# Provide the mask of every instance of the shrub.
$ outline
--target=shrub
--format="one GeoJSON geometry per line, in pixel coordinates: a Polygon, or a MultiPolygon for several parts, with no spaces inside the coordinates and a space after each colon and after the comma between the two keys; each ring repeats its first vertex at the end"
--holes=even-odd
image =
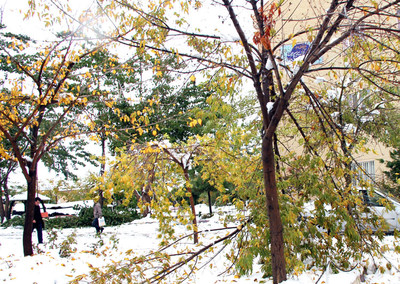
{"type": "MultiPolygon", "coordinates": [[[[59,229],[64,228],[72,228],[87,227],[92,226],[93,216],[93,207],[81,207],[80,212],[78,216],[67,216],[45,219],[45,229],[51,229],[55,228],[59,229]]],[[[107,226],[114,226],[133,221],[133,220],[141,218],[135,209],[129,208],[121,206],[118,206],[112,209],[112,208],[105,207],[102,211],[106,221],[107,226]]],[[[24,226],[25,219],[24,215],[22,216],[17,216],[5,222],[1,225],[2,227],[17,226],[24,226]]]]}
{"type": "Polygon", "coordinates": [[[20,215],[22,216],[16,216],[10,219],[11,220],[6,220],[2,225],[1,223],[1,227],[11,227],[9,226],[15,227],[20,226],[24,226],[25,219],[25,215],[20,215]]]}
{"type": "Polygon", "coordinates": [[[55,228],[59,229],[64,228],[73,228],[82,227],[81,225],[80,227],[79,217],[75,216],[64,216],[66,217],[62,217],[50,218],[45,220],[45,228],[47,229],[51,229],[55,228]]]}

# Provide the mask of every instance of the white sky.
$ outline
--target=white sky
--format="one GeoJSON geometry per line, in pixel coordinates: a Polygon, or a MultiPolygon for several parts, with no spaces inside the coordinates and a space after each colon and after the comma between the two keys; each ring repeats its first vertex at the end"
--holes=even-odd
{"type": "MultiPolygon", "coordinates": [[[[28,10],[28,0],[0,0],[0,10],[3,11],[1,20],[2,24],[5,24],[10,31],[17,33],[23,33],[29,35],[38,40],[47,40],[52,37],[55,32],[59,32],[58,28],[45,27],[44,23],[40,21],[37,17],[30,18],[29,21],[24,20],[24,15],[28,10]]],[[[92,2],[91,0],[68,0],[68,4],[74,9],[82,10],[90,6],[92,2]]],[[[44,2],[42,1],[36,1],[39,2],[44,2]]]]}

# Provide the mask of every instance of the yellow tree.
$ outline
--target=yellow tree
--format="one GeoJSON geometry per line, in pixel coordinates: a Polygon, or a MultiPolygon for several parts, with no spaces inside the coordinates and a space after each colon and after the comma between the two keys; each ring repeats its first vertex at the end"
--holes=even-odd
{"type": "MultiPolygon", "coordinates": [[[[125,68],[129,74],[131,69],[127,66],[114,64],[115,59],[106,60],[98,65],[91,65],[83,64],[85,58],[92,57],[110,41],[96,40],[82,44],[81,40],[83,23],[73,32],[61,33],[60,37],[40,45],[26,37],[20,36],[11,37],[5,34],[9,39],[6,44],[1,44],[2,63],[10,67],[4,71],[6,79],[2,87],[0,101],[0,136],[2,140],[0,153],[3,159],[17,162],[27,183],[27,200],[23,241],[24,255],[32,255],[32,225],[34,205],[34,199],[37,191],[38,171],[38,164],[45,155],[49,155],[63,143],[69,143],[75,139],[81,139],[83,134],[110,135],[115,129],[111,123],[103,122],[101,126],[96,125],[98,114],[97,108],[89,105],[101,105],[105,108],[114,109],[114,98],[109,91],[99,88],[100,80],[96,73],[106,72],[115,73],[117,68],[125,68]],[[88,48],[84,46],[93,46],[88,48]]],[[[121,117],[119,118],[130,121],[135,118],[121,117]]]]}
{"type": "Polygon", "coordinates": [[[172,236],[173,226],[171,222],[177,218],[180,222],[187,223],[187,215],[188,211],[190,216],[189,220],[192,224],[194,244],[199,242],[197,219],[193,194],[189,174],[194,158],[201,150],[196,138],[192,136],[187,143],[172,144],[166,140],[159,142],[151,142],[143,144],[133,144],[128,151],[120,152],[105,179],[106,197],[119,192],[123,193],[126,203],[134,197],[138,200],[139,205],[142,210],[142,215],[145,216],[151,212],[153,216],[159,219],[161,231],[163,235],[162,243],[168,242],[168,239],[172,236]],[[176,207],[176,212],[171,212],[172,207],[176,207]],[[176,217],[173,216],[177,213],[176,217]]]}

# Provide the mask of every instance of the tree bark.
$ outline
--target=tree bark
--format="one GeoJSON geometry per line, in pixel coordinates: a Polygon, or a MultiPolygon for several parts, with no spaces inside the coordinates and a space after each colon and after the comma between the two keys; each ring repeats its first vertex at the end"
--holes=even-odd
{"type": "Polygon", "coordinates": [[[273,283],[276,284],[286,280],[286,264],[284,255],[284,251],[283,228],[280,213],[278,198],[278,193],[275,172],[275,158],[273,148],[273,143],[272,138],[266,138],[264,137],[262,141],[262,159],[264,183],[269,224],[270,232],[271,254],[271,262],[273,278],[273,283]]]}
{"type": "Polygon", "coordinates": [[[212,214],[212,205],[211,192],[209,189],[207,192],[208,196],[209,210],[210,217],[212,214]]]}
{"type": "Polygon", "coordinates": [[[37,172],[36,167],[32,170],[30,169],[29,173],[30,179],[27,183],[28,190],[27,191],[27,197],[25,217],[25,222],[23,234],[23,246],[24,256],[28,256],[33,254],[32,241],[32,236],[33,222],[34,212],[36,189],[37,172]]]}
{"type": "Polygon", "coordinates": [[[5,210],[3,202],[1,187],[0,190],[0,216],[1,220],[0,218],[0,223],[4,223],[3,222],[5,218],[5,214],[6,216],[5,212],[7,212],[7,210],[5,210]]]}
{"type": "MultiPolygon", "coordinates": [[[[187,187],[187,191],[190,193],[190,197],[189,198],[192,212],[193,216],[192,225],[193,223],[194,239],[194,244],[197,244],[199,240],[198,233],[197,217],[196,215],[194,199],[191,188],[189,187],[187,187]]],[[[183,169],[185,178],[187,183],[189,183],[190,180],[188,170],[189,169],[185,168],[183,169]]]]}
{"type": "Polygon", "coordinates": [[[11,206],[9,192],[8,186],[8,182],[5,182],[4,188],[5,198],[5,208],[4,206],[5,212],[5,216],[6,220],[10,220],[11,218],[11,206]]]}
{"type": "Polygon", "coordinates": [[[1,181],[1,185],[0,190],[2,187],[3,191],[0,194],[0,205],[1,223],[3,223],[4,219],[9,220],[11,219],[11,206],[9,198],[10,198],[9,194],[8,183],[9,176],[15,169],[16,162],[10,162],[7,167],[7,171],[4,174],[1,181]],[[5,201],[3,203],[3,196],[5,201]]]}
{"type": "MultiPolygon", "coordinates": [[[[103,176],[105,172],[106,148],[106,138],[104,134],[101,134],[101,148],[102,150],[100,168],[100,176],[103,176]]],[[[99,202],[102,209],[104,205],[104,201],[103,190],[100,189],[99,192],[99,202]]]]}

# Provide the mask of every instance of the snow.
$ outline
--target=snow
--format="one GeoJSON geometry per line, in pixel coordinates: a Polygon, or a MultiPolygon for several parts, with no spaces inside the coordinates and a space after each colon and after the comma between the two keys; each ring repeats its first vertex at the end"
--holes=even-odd
{"type": "Polygon", "coordinates": [[[316,77],[315,80],[316,83],[322,83],[328,81],[323,77],[316,77]]]}
{"type": "MultiPolygon", "coordinates": [[[[10,201],[23,201],[27,200],[27,191],[20,193],[10,197],[10,201]]],[[[39,197],[41,200],[46,201],[51,199],[46,196],[38,193],[35,197],[39,197]]]]}
{"type": "Polygon", "coordinates": [[[354,132],[358,129],[357,128],[355,125],[351,124],[345,124],[343,127],[343,131],[346,133],[356,133],[354,132]]]}
{"type": "Polygon", "coordinates": [[[340,94],[340,89],[329,89],[331,90],[327,90],[328,100],[333,100],[338,98],[340,94]]]}
{"type": "Polygon", "coordinates": [[[269,102],[268,101],[267,106],[268,113],[270,113],[273,108],[274,104],[274,102],[269,102]]]}
{"type": "MultiPolygon", "coordinates": [[[[46,210],[49,214],[49,216],[69,215],[73,215],[77,216],[79,214],[80,208],[85,207],[93,207],[94,203],[93,200],[87,200],[85,201],[65,202],[56,204],[48,203],[44,203],[46,210]]],[[[21,202],[16,202],[12,208],[12,212],[17,212],[13,214],[20,215],[24,214],[25,209],[25,205],[21,202]]],[[[9,199],[11,200],[19,201],[26,200],[26,193],[20,194],[14,196],[9,199]]],[[[43,200],[51,200],[47,197],[40,194],[39,193],[39,197],[43,200]]],[[[41,210],[43,211],[42,205],[40,205],[41,210]]]]}
{"type": "MultiPolygon", "coordinates": [[[[156,237],[159,223],[150,216],[121,226],[107,227],[101,236],[95,236],[95,229],[91,227],[75,229],[45,230],[44,235],[45,244],[37,246],[36,231],[32,236],[35,254],[28,257],[23,257],[22,240],[23,228],[0,228],[0,281],[6,283],[37,283],[42,284],[67,283],[79,275],[90,273],[90,265],[97,268],[102,268],[106,265],[127,258],[126,251],[132,250],[135,256],[144,255],[158,249],[159,241],[156,237]],[[75,234],[75,242],[70,245],[77,250],[67,257],[60,257],[60,243],[75,234]]],[[[256,264],[252,274],[238,278],[232,270],[222,274],[229,266],[229,262],[223,256],[229,251],[224,251],[213,258],[214,254],[209,254],[197,263],[198,267],[203,267],[190,276],[184,283],[272,283],[272,279],[264,279],[260,267],[256,264]]],[[[390,261],[392,265],[391,270],[382,271],[373,267],[368,255],[362,260],[367,268],[366,283],[400,283],[400,256],[393,251],[398,241],[392,236],[385,236],[384,243],[389,249],[383,257],[374,257],[375,263],[383,267],[390,261]]],[[[331,283],[352,284],[357,282],[363,270],[361,265],[357,265],[354,269],[348,272],[333,273],[330,267],[324,271],[314,268],[299,274],[289,276],[285,284],[331,283]]],[[[214,208],[214,212],[221,211],[208,219],[199,219],[199,229],[203,232],[200,237],[200,241],[205,245],[213,242],[219,237],[224,236],[235,228],[218,231],[210,231],[216,228],[224,228],[219,218],[222,211],[227,212],[231,207],[214,208]]],[[[199,249],[188,240],[179,244],[175,249],[199,249]]],[[[198,213],[204,214],[208,212],[208,206],[199,204],[196,208],[198,213]]],[[[188,233],[183,225],[174,226],[177,232],[188,233]]],[[[173,274],[167,278],[166,283],[175,283],[173,274]]],[[[85,278],[80,283],[87,283],[91,279],[85,278]]],[[[222,247],[218,247],[214,251],[219,251],[222,247]]]]}
{"type": "Polygon", "coordinates": [[[266,64],[266,67],[265,67],[268,71],[273,69],[273,63],[271,59],[269,57],[266,64]]]}
{"type": "Polygon", "coordinates": [[[33,162],[32,158],[27,156],[23,156],[23,160],[24,159],[28,162],[33,162]]]}

